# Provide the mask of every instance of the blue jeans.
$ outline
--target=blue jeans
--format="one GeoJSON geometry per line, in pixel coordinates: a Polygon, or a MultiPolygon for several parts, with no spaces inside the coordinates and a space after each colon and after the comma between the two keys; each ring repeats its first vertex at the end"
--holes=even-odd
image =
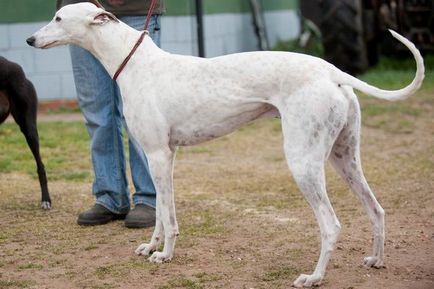
{"type": "MultiPolygon", "coordinates": [[[[126,126],[122,110],[122,102],[119,88],[96,58],[86,50],[80,47],[71,45],[70,49],[75,83],[79,105],[86,121],[86,126],[91,139],[91,154],[95,178],[92,191],[96,198],[96,203],[105,207],[114,213],[123,214],[128,212],[130,208],[130,196],[126,174],[126,167],[122,134],[122,128],[126,126]]],[[[141,149],[134,145],[133,139],[129,138],[128,146],[131,171],[135,192],[133,199],[133,204],[145,204],[155,207],[156,192],[150,174],[145,154],[141,149]]],[[[160,47],[160,19],[159,15],[153,15],[149,25],[150,35],[156,44],[160,47]]],[[[143,30],[145,16],[126,16],[119,19],[137,30],[143,30]]]]}

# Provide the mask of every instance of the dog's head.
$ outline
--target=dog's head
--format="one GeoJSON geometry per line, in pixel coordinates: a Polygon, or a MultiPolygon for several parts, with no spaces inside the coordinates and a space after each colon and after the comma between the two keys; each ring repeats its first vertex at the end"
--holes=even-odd
{"type": "Polygon", "coordinates": [[[94,4],[85,2],[82,3],[67,5],[61,8],[55,15],[51,22],[39,30],[26,40],[28,44],[37,48],[42,48],[44,49],[67,44],[79,44],[86,40],[86,36],[92,34],[91,32],[99,26],[101,26],[111,22],[119,22],[119,20],[111,13],[103,9],[102,6],[98,7],[94,4]]]}

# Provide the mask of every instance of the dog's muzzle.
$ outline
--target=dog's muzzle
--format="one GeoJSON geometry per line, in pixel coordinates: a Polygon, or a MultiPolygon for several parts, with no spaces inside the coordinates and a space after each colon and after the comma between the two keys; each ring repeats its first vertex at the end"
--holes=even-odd
{"type": "Polygon", "coordinates": [[[33,46],[34,46],[36,40],[34,36],[30,37],[29,37],[26,41],[28,45],[33,46]]]}

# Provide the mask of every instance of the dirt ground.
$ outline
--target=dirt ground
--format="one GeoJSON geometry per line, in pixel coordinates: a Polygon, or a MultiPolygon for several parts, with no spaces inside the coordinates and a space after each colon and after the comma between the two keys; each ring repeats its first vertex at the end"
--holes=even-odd
{"type": "MultiPolygon", "coordinates": [[[[179,150],[175,170],[176,205],[181,234],[178,241],[174,259],[169,263],[158,265],[148,263],[144,257],[137,257],[132,253],[138,245],[149,240],[153,229],[137,230],[126,229],[120,221],[97,227],[86,228],[75,225],[77,214],[93,204],[90,183],[55,181],[49,183],[54,205],[51,211],[41,211],[38,206],[39,192],[37,181],[27,175],[14,173],[0,174],[0,288],[157,288],[161,289],[176,288],[289,288],[299,274],[313,272],[319,253],[319,230],[312,213],[290,177],[283,155],[279,120],[261,120],[231,135],[203,145],[179,150]]],[[[390,288],[433,289],[434,285],[434,104],[431,94],[426,93],[405,102],[405,106],[418,110],[415,114],[398,111],[386,115],[364,116],[362,156],[366,176],[386,212],[386,269],[367,269],[362,266],[363,257],[370,254],[372,244],[370,224],[358,200],[331,168],[327,166],[327,187],[329,195],[342,226],[340,237],[321,288],[364,289],[390,288]]],[[[365,100],[363,106],[378,105],[388,107],[390,103],[365,100]]]]}

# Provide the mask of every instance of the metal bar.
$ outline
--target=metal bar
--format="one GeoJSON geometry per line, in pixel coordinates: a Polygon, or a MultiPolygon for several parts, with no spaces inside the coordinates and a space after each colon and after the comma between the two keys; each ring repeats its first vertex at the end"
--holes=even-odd
{"type": "Polygon", "coordinates": [[[198,45],[198,49],[199,57],[205,57],[204,35],[203,16],[203,9],[202,0],[195,0],[196,18],[197,29],[198,45]]]}

